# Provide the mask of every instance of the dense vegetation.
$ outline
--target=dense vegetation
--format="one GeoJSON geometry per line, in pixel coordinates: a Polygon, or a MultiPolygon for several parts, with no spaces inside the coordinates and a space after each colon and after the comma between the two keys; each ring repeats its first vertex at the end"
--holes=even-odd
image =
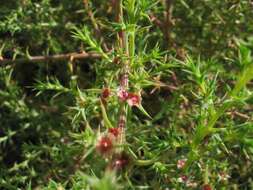
{"type": "Polygon", "coordinates": [[[253,58],[251,54],[253,47],[253,3],[249,0],[187,0],[74,0],[11,0],[1,2],[0,9],[0,189],[57,189],[93,189],[102,190],[127,189],[253,189],[253,90],[253,58]],[[38,62],[36,56],[42,56],[38,62]]]}

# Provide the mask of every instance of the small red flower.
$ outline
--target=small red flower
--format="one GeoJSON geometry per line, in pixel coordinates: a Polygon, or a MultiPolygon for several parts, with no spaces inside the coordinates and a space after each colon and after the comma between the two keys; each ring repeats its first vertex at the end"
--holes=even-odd
{"type": "Polygon", "coordinates": [[[178,169],[182,169],[185,165],[186,163],[186,159],[181,159],[177,161],[177,167],[178,169]]]}
{"type": "Polygon", "coordinates": [[[121,153],[116,155],[115,155],[112,161],[111,165],[112,169],[120,170],[123,169],[129,164],[130,160],[128,155],[124,152],[121,153]]]}
{"type": "Polygon", "coordinates": [[[113,148],[113,144],[112,139],[107,136],[104,136],[100,138],[97,144],[96,148],[99,153],[104,154],[108,154],[113,148]]]}
{"type": "Polygon", "coordinates": [[[179,181],[177,182],[184,183],[186,184],[188,180],[188,176],[184,175],[180,176],[177,180],[179,181]]]}
{"type": "Polygon", "coordinates": [[[116,128],[109,128],[109,133],[113,135],[114,137],[118,137],[118,136],[120,132],[120,128],[118,127],[114,127],[116,128]]]}
{"type": "Polygon", "coordinates": [[[211,186],[209,184],[205,184],[202,189],[205,190],[212,190],[211,186]]]}
{"type": "Polygon", "coordinates": [[[127,103],[131,106],[138,106],[139,105],[141,100],[139,95],[133,93],[129,93],[128,96],[127,103]]]}
{"type": "Polygon", "coordinates": [[[186,182],[188,179],[189,178],[185,175],[183,175],[179,178],[184,182],[186,182]]]}
{"type": "Polygon", "coordinates": [[[102,90],[102,94],[101,95],[102,99],[105,99],[109,97],[111,93],[109,88],[105,88],[102,90]]]}
{"type": "Polygon", "coordinates": [[[124,89],[120,87],[118,90],[117,95],[121,101],[126,101],[128,98],[129,93],[124,89]]]}
{"type": "Polygon", "coordinates": [[[224,172],[222,172],[217,176],[219,176],[219,180],[224,181],[228,180],[228,179],[230,176],[224,172]]]}

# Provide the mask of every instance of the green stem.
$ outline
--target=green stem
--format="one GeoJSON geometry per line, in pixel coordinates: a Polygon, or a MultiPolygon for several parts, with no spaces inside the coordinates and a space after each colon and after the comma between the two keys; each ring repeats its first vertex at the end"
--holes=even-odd
{"type": "Polygon", "coordinates": [[[129,51],[130,65],[132,65],[134,61],[135,47],[135,31],[133,31],[129,33],[129,51]]]}
{"type": "Polygon", "coordinates": [[[152,159],[150,160],[135,160],[134,163],[135,165],[140,166],[146,166],[154,164],[156,161],[156,159],[152,159]]]}

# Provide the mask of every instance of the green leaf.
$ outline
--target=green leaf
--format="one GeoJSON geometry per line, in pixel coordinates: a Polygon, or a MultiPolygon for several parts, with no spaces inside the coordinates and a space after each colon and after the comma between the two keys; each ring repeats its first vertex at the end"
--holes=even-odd
{"type": "Polygon", "coordinates": [[[103,118],[106,128],[113,128],[113,126],[108,118],[105,107],[104,106],[102,101],[100,100],[101,109],[103,118]]]}
{"type": "Polygon", "coordinates": [[[151,119],[152,119],[152,118],[143,107],[141,104],[138,106],[137,106],[140,111],[145,115],[151,119]]]}

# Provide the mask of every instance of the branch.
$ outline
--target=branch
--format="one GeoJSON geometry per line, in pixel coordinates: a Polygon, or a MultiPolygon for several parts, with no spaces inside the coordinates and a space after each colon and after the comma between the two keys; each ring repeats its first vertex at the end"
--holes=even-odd
{"type": "Polygon", "coordinates": [[[165,17],[164,20],[164,30],[165,40],[167,44],[166,44],[169,49],[172,44],[171,33],[171,31],[173,22],[172,21],[172,16],[173,4],[173,0],[165,0],[165,3],[166,9],[164,17],[165,17]]]}
{"type": "MultiPolygon", "coordinates": [[[[125,141],[125,130],[127,119],[126,108],[124,104],[121,104],[119,112],[119,116],[117,125],[121,130],[120,140],[120,144],[123,144],[125,141]]],[[[112,0],[112,4],[114,8],[115,12],[115,21],[118,23],[123,23],[123,4],[122,6],[123,0],[112,0]]],[[[128,41],[126,40],[126,36],[124,31],[119,31],[117,35],[118,49],[118,51],[120,51],[128,55],[127,49],[128,41]],[[126,52],[123,51],[125,50],[126,52]]],[[[122,88],[127,91],[129,82],[128,79],[128,63],[124,63],[122,66],[123,73],[121,74],[119,79],[121,88],[122,88]]]]}
{"type": "Polygon", "coordinates": [[[95,34],[96,38],[100,39],[102,43],[102,45],[104,49],[104,50],[108,52],[109,50],[106,44],[102,35],[101,36],[101,31],[97,23],[93,13],[91,7],[89,7],[89,0],[83,0],[83,3],[86,10],[93,26],[95,31],[95,34]]]}
{"type": "Polygon", "coordinates": [[[153,13],[151,13],[149,14],[150,20],[150,21],[160,28],[161,31],[163,31],[163,25],[162,21],[157,18],[153,13]]]}
{"type": "MultiPolygon", "coordinates": [[[[122,0],[112,0],[112,7],[114,8],[115,12],[115,19],[116,23],[122,23],[123,21],[123,15],[122,0]]],[[[125,36],[125,35],[124,31],[119,31],[117,35],[117,39],[119,48],[121,48],[123,50],[125,46],[126,45],[124,40],[125,36]]]]}
{"type": "Polygon", "coordinates": [[[52,61],[65,60],[72,59],[70,60],[79,59],[96,58],[100,58],[101,56],[101,55],[97,53],[90,52],[88,53],[84,52],[82,53],[76,53],[58,54],[54,55],[38,56],[32,56],[25,58],[13,59],[15,60],[9,59],[0,59],[0,66],[4,66],[8,64],[22,63],[27,62],[37,62],[52,61]]]}

